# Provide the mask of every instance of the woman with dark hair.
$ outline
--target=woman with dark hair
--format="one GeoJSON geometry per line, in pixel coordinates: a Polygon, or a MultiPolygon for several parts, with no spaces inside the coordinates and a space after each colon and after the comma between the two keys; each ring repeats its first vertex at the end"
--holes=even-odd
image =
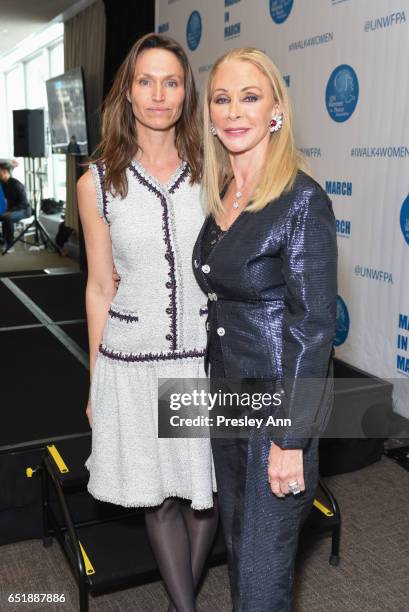
{"type": "Polygon", "coordinates": [[[203,316],[203,294],[196,284],[190,262],[195,237],[203,221],[199,198],[201,151],[197,117],[197,96],[192,72],[183,48],[170,38],[150,33],[135,43],[119,70],[104,105],[101,143],[89,169],[78,182],[78,198],[88,260],[86,299],[90,352],[91,385],[87,413],[92,429],[92,453],[85,463],[90,472],[88,490],[95,498],[124,506],[144,507],[148,534],[171,602],[170,610],[196,611],[195,592],[217,525],[217,513],[213,494],[216,489],[209,439],[158,439],[158,378],[198,378],[202,375],[206,338],[203,316]],[[117,293],[112,275],[113,264],[122,279],[117,293]]]}

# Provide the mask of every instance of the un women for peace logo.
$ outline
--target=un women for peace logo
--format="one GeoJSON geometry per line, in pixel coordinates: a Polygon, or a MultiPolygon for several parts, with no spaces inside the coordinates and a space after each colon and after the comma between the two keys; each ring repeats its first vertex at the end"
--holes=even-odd
{"type": "Polygon", "coordinates": [[[281,24],[286,21],[292,9],[293,4],[293,0],[269,0],[270,6],[270,13],[273,20],[277,24],[281,24]]]}
{"type": "Polygon", "coordinates": [[[346,305],[343,299],[338,295],[336,303],[336,335],[334,341],[334,346],[339,346],[344,343],[347,337],[349,332],[350,322],[348,310],[346,305]]]}
{"type": "Polygon", "coordinates": [[[329,114],[332,119],[337,122],[343,122],[349,119],[356,107],[359,95],[359,85],[357,75],[351,66],[344,64],[334,69],[328,81],[326,89],[326,106],[329,114]]]}
{"type": "Polygon", "coordinates": [[[406,199],[405,199],[401,208],[400,217],[400,224],[402,233],[407,244],[409,244],[409,194],[406,199]]]}
{"type": "Polygon", "coordinates": [[[196,50],[199,45],[201,39],[202,31],[202,22],[200,13],[196,10],[190,14],[187,22],[186,33],[187,44],[190,50],[192,51],[196,50]]]}

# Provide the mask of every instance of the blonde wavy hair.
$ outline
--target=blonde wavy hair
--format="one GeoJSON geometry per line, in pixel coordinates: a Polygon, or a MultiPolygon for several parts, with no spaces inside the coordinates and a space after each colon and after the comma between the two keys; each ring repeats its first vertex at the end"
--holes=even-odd
{"type": "Polygon", "coordinates": [[[271,134],[266,162],[260,177],[259,183],[252,198],[251,204],[246,207],[246,211],[255,212],[260,211],[270,202],[292,187],[298,170],[310,173],[304,157],[296,150],[292,128],[293,122],[291,104],[285,83],[278,69],[269,57],[263,52],[255,48],[248,47],[231,50],[218,59],[213,66],[207,80],[204,99],[203,122],[204,133],[203,137],[204,159],[202,181],[204,205],[207,214],[215,215],[224,210],[219,193],[231,179],[233,174],[228,152],[219,139],[211,134],[210,127],[210,105],[215,75],[222,64],[230,60],[237,60],[249,62],[258,68],[268,79],[272,87],[274,102],[280,104],[283,115],[283,124],[280,130],[271,134]]]}

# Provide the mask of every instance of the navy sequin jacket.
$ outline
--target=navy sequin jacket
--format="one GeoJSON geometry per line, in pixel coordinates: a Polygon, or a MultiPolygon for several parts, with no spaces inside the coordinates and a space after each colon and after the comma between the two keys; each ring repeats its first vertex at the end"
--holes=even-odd
{"type": "Polygon", "coordinates": [[[209,217],[205,221],[195,245],[193,253],[193,269],[199,285],[208,295],[208,306],[206,371],[208,371],[208,349],[213,334],[217,334],[220,340],[226,378],[265,378],[280,381],[280,390],[284,390],[283,401],[283,414],[292,419],[292,426],[277,439],[271,436],[281,448],[299,448],[308,445],[308,436],[314,434],[314,425],[321,413],[321,424],[329,410],[332,400],[332,360],[335,331],[337,285],[337,251],[335,219],[331,201],[318,183],[300,170],[291,189],[257,213],[243,211],[211,251],[206,262],[201,260],[201,242],[209,217]]]}

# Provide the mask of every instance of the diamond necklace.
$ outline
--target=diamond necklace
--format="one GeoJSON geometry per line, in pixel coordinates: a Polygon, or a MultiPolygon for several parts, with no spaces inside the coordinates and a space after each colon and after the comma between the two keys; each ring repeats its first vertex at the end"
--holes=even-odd
{"type": "Polygon", "coordinates": [[[237,191],[235,195],[235,199],[236,198],[232,204],[232,208],[236,210],[239,206],[239,201],[238,201],[241,197],[242,196],[242,192],[241,191],[237,191]]]}

